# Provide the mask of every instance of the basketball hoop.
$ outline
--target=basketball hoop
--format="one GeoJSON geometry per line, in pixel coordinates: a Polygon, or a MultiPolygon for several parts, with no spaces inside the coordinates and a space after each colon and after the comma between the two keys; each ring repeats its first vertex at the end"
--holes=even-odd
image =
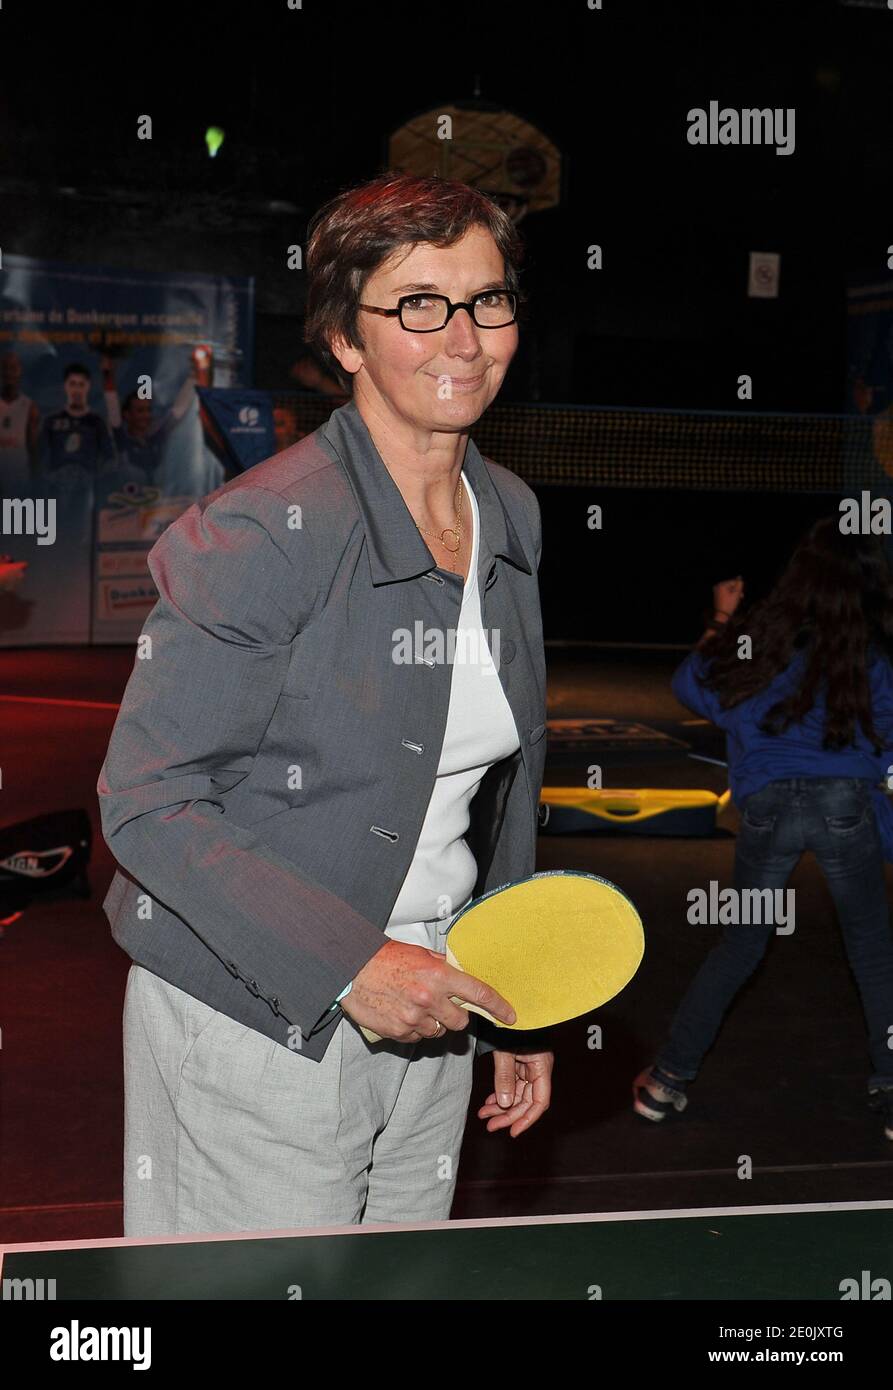
{"type": "Polygon", "coordinates": [[[529,200],[526,196],[516,193],[488,192],[488,196],[509,216],[515,225],[518,225],[529,210],[529,200]]]}
{"type": "Polygon", "coordinates": [[[455,180],[479,189],[497,203],[517,226],[530,211],[539,212],[560,205],[562,155],[553,141],[529,122],[511,112],[486,104],[463,101],[420,113],[393,132],[388,139],[388,167],[398,171],[455,180]],[[451,123],[451,138],[440,138],[441,125],[448,118],[451,123]]]}

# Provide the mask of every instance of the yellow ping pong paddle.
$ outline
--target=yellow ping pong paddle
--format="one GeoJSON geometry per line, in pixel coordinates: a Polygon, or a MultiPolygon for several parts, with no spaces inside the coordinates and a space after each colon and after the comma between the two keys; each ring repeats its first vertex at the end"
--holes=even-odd
{"type": "MultiPolygon", "coordinates": [[[[490,1020],[499,1027],[519,1031],[553,1026],[591,1011],[617,995],[633,977],[644,955],[644,935],[641,919],[631,900],[611,882],[590,873],[553,869],[488,891],[458,912],[447,933],[446,962],[494,987],[514,1008],[517,1022],[509,1026],[474,1004],[457,997],[455,1003],[490,1020]]],[[[380,1041],[379,1036],[364,1027],[361,1031],[370,1043],[380,1041]]]]}

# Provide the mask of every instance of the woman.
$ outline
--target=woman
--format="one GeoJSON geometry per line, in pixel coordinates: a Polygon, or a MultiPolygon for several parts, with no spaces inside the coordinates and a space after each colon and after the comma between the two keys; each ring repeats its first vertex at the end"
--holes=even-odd
{"type": "MultiPolygon", "coordinates": [[[[893,774],[893,586],[879,537],[842,534],[837,517],[818,522],[801,542],[774,591],[746,615],[737,611],[742,592],[741,577],[715,587],[715,620],[672,679],[676,698],[726,731],[732,796],[742,813],[735,858],[735,889],[783,889],[803,852],[811,849],[828,881],[863,1007],[871,1053],[870,1101],[884,1113],[886,1138],[893,1139],[893,950],[873,787],[893,774]]],[[[688,988],[654,1064],[634,1081],[634,1110],[653,1122],[686,1107],[686,1083],[694,1079],[736,993],[756,969],[775,930],[775,922],[747,924],[728,925],[688,988]]]]}
{"type": "MultiPolygon", "coordinates": [[[[519,239],[508,217],[476,189],[437,179],[387,175],[337,195],[314,219],[308,247],[308,340],[353,396],[322,428],[196,503],[165,532],[149,556],[160,599],[148,619],[98,784],[105,838],[120,866],[105,902],[115,938],[133,959],[125,1003],[125,1230],[128,1235],[439,1219],[449,1216],[471,1084],[474,1039],[458,995],[512,1023],[511,1002],[445,963],[443,933],[475,893],[532,872],[545,745],[545,670],[537,585],[541,525],[536,498],[520,478],[480,456],[468,431],[496,396],[517,347],[519,239]],[[385,1041],[367,1044],[361,1025],[385,1041]]],[[[521,1134],[548,1108],[553,1054],[474,1019],[478,1050],[494,1050],[494,1090],[478,1113],[490,1128],[521,1134]]]]}

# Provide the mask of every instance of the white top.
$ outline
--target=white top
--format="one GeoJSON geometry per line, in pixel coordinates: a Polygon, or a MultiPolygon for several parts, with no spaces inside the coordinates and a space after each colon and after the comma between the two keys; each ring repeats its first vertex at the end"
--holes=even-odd
{"type": "Polygon", "coordinates": [[[489,766],[520,748],[519,736],[491,651],[490,635],[483,630],[477,571],[480,551],[479,506],[466,476],[462,474],[473,517],[473,550],[456,629],[454,649],[447,641],[446,651],[453,654],[449,709],[441,755],[432,793],[414,857],[393,908],[385,934],[390,938],[443,951],[443,937],[454,915],[470,900],[477,876],[476,861],[463,837],[469,825],[469,804],[489,766]]]}

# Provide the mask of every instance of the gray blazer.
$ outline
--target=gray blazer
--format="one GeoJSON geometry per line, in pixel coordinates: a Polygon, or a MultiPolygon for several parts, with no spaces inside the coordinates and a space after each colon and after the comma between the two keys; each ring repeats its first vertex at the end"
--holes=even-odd
{"type": "MultiPolygon", "coordinates": [[[[436,774],[447,719],[451,669],[431,645],[430,633],[455,627],[462,598],[462,577],[439,571],[354,403],[349,401],[318,430],[193,504],[163,533],[148,556],[159,599],[147,619],[97,784],[103,835],[119,866],[103,903],[114,938],[134,961],[192,996],[315,1062],[321,1059],[344,1015],[331,1002],[383,945],[383,931],[414,854],[436,774]],[[414,661],[394,661],[395,635],[402,628],[415,635],[414,661]]],[[[520,750],[490,767],[471,803],[467,841],[479,866],[474,895],[533,872],[545,750],[546,678],[539,599],[540,517],[536,496],[516,474],[482,457],[470,438],[463,463],[480,511],[479,580],[484,627],[499,632],[498,672],[520,737],[520,750]]],[[[479,1051],[491,1051],[500,1031],[472,1015],[479,1051]]]]}

